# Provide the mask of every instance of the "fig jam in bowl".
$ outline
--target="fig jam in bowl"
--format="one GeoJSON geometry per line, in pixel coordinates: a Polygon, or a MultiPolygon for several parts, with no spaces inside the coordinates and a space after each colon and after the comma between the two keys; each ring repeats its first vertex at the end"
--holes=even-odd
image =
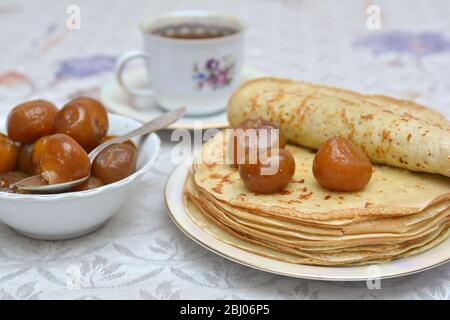
{"type": "MultiPolygon", "coordinates": [[[[138,157],[136,171],[129,176],[119,181],[90,190],[55,194],[19,194],[0,191],[0,221],[11,227],[19,233],[32,238],[48,240],[59,240],[82,236],[99,228],[111,217],[131,198],[134,188],[138,187],[139,183],[143,176],[151,170],[158,157],[160,150],[160,139],[155,133],[146,137],[133,140],[138,149],[138,157]]],[[[120,135],[140,126],[140,122],[118,115],[108,114],[110,125],[109,135],[120,135]]],[[[5,132],[7,114],[0,114],[0,132],[5,132]]]]}

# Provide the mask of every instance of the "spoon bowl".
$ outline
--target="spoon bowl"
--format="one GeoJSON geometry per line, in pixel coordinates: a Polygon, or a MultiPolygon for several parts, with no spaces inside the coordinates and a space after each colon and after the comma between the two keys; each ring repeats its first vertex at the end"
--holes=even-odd
{"type": "Polygon", "coordinates": [[[36,175],[24,179],[12,185],[12,187],[16,187],[22,190],[25,190],[36,193],[58,193],[66,191],[71,189],[85,182],[89,179],[89,175],[80,179],[62,183],[54,184],[49,184],[43,179],[41,175],[36,175]]]}

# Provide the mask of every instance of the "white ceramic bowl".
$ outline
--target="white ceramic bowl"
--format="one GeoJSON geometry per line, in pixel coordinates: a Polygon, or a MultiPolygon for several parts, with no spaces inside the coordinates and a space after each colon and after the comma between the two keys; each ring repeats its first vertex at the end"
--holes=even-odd
{"type": "MultiPolygon", "coordinates": [[[[145,138],[133,140],[139,147],[137,169],[135,173],[120,181],[91,190],[78,192],[48,195],[15,194],[0,192],[0,221],[6,224],[25,236],[39,239],[52,240],[66,239],[84,235],[100,227],[123,206],[130,197],[134,188],[145,174],[149,172],[157,159],[160,151],[160,139],[156,134],[152,134],[145,138]]],[[[141,125],[137,121],[121,116],[109,114],[110,126],[109,134],[118,135],[125,133],[141,125]]],[[[0,132],[5,132],[6,115],[0,113],[0,132]]]]}

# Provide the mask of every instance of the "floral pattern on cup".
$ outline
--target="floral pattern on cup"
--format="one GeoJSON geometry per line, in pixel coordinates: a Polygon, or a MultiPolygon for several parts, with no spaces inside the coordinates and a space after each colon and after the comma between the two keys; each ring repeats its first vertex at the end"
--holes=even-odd
{"type": "Polygon", "coordinates": [[[199,65],[198,63],[194,63],[193,68],[193,73],[194,89],[201,90],[205,88],[209,88],[213,90],[221,89],[230,85],[233,79],[235,72],[235,63],[234,59],[230,56],[225,56],[220,59],[212,58],[208,59],[203,65],[199,65]]]}

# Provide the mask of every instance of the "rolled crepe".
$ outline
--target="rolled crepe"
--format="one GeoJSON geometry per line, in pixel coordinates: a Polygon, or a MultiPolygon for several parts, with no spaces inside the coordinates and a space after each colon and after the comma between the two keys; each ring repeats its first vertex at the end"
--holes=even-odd
{"type": "Polygon", "coordinates": [[[271,78],[260,78],[246,83],[239,87],[228,101],[228,118],[231,125],[235,126],[247,118],[259,117],[276,122],[290,142],[303,146],[316,149],[325,141],[334,136],[342,136],[350,139],[361,147],[372,161],[415,171],[439,174],[450,177],[450,123],[446,117],[435,111],[410,101],[399,100],[384,96],[364,95],[346,90],[302,82],[271,78]]]}

